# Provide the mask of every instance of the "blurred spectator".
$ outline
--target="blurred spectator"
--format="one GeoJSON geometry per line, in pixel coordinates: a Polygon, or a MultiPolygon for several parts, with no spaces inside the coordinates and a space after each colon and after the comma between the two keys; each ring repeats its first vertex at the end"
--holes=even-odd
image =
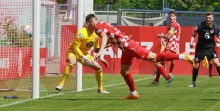
{"type": "Polygon", "coordinates": [[[163,21],[163,26],[167,26],[167,21],[163,21]]]}
{"type": "Polygon", "coordinates": [[[149,26],[154,26],[154,24],[152,23],[150,23],[149,26]]]}

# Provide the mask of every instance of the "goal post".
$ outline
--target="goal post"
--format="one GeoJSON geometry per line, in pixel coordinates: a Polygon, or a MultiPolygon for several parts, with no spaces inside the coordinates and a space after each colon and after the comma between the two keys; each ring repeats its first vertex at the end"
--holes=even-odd
{"type": "MultiPolygon", "coordinates": [[[[78,61],[76,65],[77,66],[76,73],[76,91],[82,91],[82,66],[78,61]]],[[[77,30],[80,30],[83,26],[83,11],[84,13],[83,6],[83,1],[85,0],[78,0],[77,4],[78,2],[78,17],[77,30]]]]}
{"type": "Polygon", "coordinates": [[[39,88],[40,84],[40,70],[39,65],[40,67],[39,63],[40,59],[40,43],[39,45],[40,41],[40,8],[41,4],[40,2],[42,1],[38,0],[33,0],[33,13],[32,17],[33,23],[32,21],[33,26],[33,30],[32,49],[33,49],[32,54],[33,59],[32,62],[33,66],[32,71],[32,88],[33,86],[32,93],[32,98],[34,99],[39,98],[40,90],[39,92],[40,86],[39,88]]]}

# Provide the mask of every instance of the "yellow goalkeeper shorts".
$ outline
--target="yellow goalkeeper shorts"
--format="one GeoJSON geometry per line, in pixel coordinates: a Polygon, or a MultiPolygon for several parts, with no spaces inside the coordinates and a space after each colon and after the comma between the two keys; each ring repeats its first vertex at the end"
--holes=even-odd
{"type": "MultiPolygon", "coordinates": [[[[76,60],[82,64],[84,66],[86,66],[86,64],[84,60],[80,57],[79,57],[74,53],[72,51],[68,51],[66,56],[68,57],[66,58],[76,58],[76,60]]],[[[85,54],[85,56],[89,59],[94,60],[94,57],[89,54],[85,54]]]]}

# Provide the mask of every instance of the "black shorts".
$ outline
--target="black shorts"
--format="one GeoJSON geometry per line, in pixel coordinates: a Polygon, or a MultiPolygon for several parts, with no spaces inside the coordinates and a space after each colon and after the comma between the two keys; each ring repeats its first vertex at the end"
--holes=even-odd
{"type": "Polygon", "coordinates": [[[218,58],[216,51],[213,49],[199,49],[201,50],[196,49],[195,55],[195,59],[194,60],[196,63],[200,63],[204,58],[206,56],[208,60],[215,59],[213,58],[218,58]]]}

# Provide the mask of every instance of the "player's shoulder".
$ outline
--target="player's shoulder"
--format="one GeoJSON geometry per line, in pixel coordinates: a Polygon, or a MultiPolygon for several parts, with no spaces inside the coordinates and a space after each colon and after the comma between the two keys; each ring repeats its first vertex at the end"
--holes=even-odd
{"type": "Polygon", "coordinates": [[[216,29],[218,29],[219,28],[217,24],[214,22],[212,22],[212,26],[216,29]]]}
{"type": "Polygon", "coordinates": [[[173,22],[169,25],[172,27],[180,27],[179,23],[176,21],[174,22],[173,22]]]}
{"type": "Polygon", "coordinates": [[[84,27],[77,32],[79,33],[87,33],[87,29],[88,28],[84,27]]]}
{"type": "Polygon", "coordinates": [[[84,38],[84,35],[87,35],[88,31],[87,33],[87,29],[88,28],[84,27],[78,31],[76,36],[79,38],[84,38]]]}
{"type": "Polygon", "coordinates": [[[206,26],[206,21],[203,21],[199,23],[198,26],[202,27],[206,26]]]}

